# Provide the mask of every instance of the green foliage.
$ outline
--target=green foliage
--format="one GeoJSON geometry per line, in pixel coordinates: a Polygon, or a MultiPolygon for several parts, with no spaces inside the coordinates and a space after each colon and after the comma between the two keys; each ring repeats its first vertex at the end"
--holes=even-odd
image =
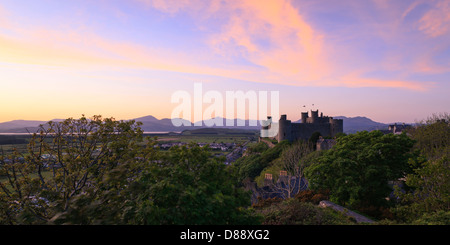
{"type": "Polygon", "coordinates": [[[272,174],[273,181],[275,182],[279,179],[279,174],[281,170],[286,171],[288,176],[294,176],[300,179],[300,178],[304,177],[304,169],[311,164],[312,156],[315,151],[313,151],[313,145],[309,142],[300,140],[285,146],[279,157],[271,161],[267,167],[261,171],[260,175],[255,178],[255,182],[260,186],[263,185],[266,173],[272,174]]]}
{"type": "Polygon", "coordinates": [[[308,141],[315,145],[320,136],[322,136],[320,132],[316,132],[312,133],[312,134],[308,141]]]}
{"type": "Polygon", "coordinates": [[[385,198],[389,195],[392,190],[387,181],[396,180],[404,176],[409,170],[408,159],[410,156],[409,152],[414,142],[404,134],[398,135],[390,134],[384,135],[379,131],[367,132],[365,131],[357,133],[339,137],[335,146],[317,159],[317,162],[306,169],[306,175],[312,189],[330,189],[330,200],[341,205],[355,208],[370,204],[377,206],[382,206],[386,204],[385,198]]]}
{"type": "Polygon", "coordinates": [[[410,222],[414,221],[421,216],[441,211],[445,211],[448,212],[450,207],[450,168],[448,158],[442,157],[441,159],[435,160],[430,160],[414,170],[414,173],[408,175],[407,178],[406,184],[410,191],[405,191],[399,188],[396,190],[396,194],[401,202],[401,206],[396,207],[393,211],[396,214],[397,218],[405,222],[410,222]]]}
{"type": "Polygon", "coordinates": [[[232,164],[231,169],[234,175],[240,183],[244,180],[249,179],[253,180],[260,175],[261,171],[267,167],[270,166],[271,162],[280,157],[280,155],[285,148],[291,144],[287,141],[283,141],[271,148],[269,148],[259,154],[251,154],[247,156],[244,156],[240,158],[232,164]]]}
{"type": "Polygon", "coordinates": [[[192,145],[171,148],[169,154],[157,162],[152,163],[147,173],[143,175],[140,181],[145,187],[142,194],[147,201],[137,209],[138,216],[143,220],[136,220],[135,223],[154,224],[241,224],[257,223],[257,218],[252,216],[251,212],[242,208],[250,205],[250,194],[236,187],[236,183],[226,170],[224,164],[211,157],[209,149],[192,145]]]}
{"type": "Polygon", "coordinates": [[[317,161],[321,155],[325,154],[326,150],[321,150],[319,151],[313,151],[309,153],[302,157],[301,161],[302,161],[305,166],[305,170],[306,172],[306,168],[314,164],[315,163],[317,163],[317,161]]]}
{"type": "Polygon", "coordinates": [[[336,137],[337,144],[330,150],[314,151],[302,144],[283,141],[270,148],[263,142],[255,144],[248,148],[247,155],[239,159],[230,166],[224,165],[222,159],[213,156],[209,148],[192,144],[163,151],[156,148],[156,140],[150,137],[144,140],[140,124],[133,121],[122,121],[96,116],[92,118],[68,119],[62,122],[49,122],[29,139],[28,150],[24,153],[15,152],[0,156],[0,224],[199,224],[203,225],[232,224],[354,224],[351,220],[332,210],[316,207],[321,200],[328,200],[384,220],[380,224],[406,224],[449,225],[450,185],[449,149],[450,129],[448,115],[434,117],[401,135],[388,134],[384,136],[380,131],[364,132],[336,137]],[[251,207],[250,194],[241,187],[244,180],[264,181],[264,173],[271,173],[276,180],[280,170],[287,170],[288,174],[306,176],[311,190],[302,191],[293,198],[260,200],[251,207]],[[396,188],[396,206],[390,209],[385,198],[393,191],[389,183],[400,178],[407,180],[402,188],[396,188]]]}
{"type": "Polygon", "coordinates": [[[281,165],[283,165],[277,162],[280,162],[280,159],[275,159],[271,164],[263,170],[261,172],[259,176],[255,177],[254,181],[255,181],[258,187],[262,187],[264,186],[265,176],[266,173],[271,174],[272,174],[273,181],[275,182],[278,180],[280,171],[284,169],[281,168],[281,165]]]}
{"type": "Polygon", "coordinates": [[[336,134],[335,137],[336,138],[342,137],[348,135],[346,133],[340,132],[336,134]]]}
{"type": "Polygon", "coordinates": [[[259,142],[247,148],[247,152],[248,154],[261,153],[265,151],[269,148],[267,144],[263,142],[259,142]]]}
{"type": "Polygon", "coordinates": [[[320,203],[320,201],[327,200],[329,199],[329,191],[327,190],[305,190],[301,191],[295,195],[295,199],[299,200],[301,202],[307,202],[311,203],[316,204],[316,205],[320,203]]]}
{"type": "Polygon", "coordinates": [[[306,202],[301,202],[296,199],[291,198],[283,201],[276,201],[262,207],[257,207],[257,212],[263,216],[263,225],[337,225],[356,224],[342,214],[329,209],[318,207],[319,206],[306,202]]]}
{"type": "Polygon", "coordinates": [[[71,118],[59,123],[50,122],[41,126],[40,130],[31,138],[26,154],[15,153],[9,156],[3,156],[0,168],[0,175],[6,176],[8,181],[0,184],[0,195],[2,195],[2,204],[9,208],[0,210],[2,214],[0,223],[21,224],[45,224],[51,222],[61,223],[70,222],[85,224],[93,222],[87,218],[81,218],[81,210],[73,211],[77,204],[84,206],[88,203],[96,201],[106,193],[120,187],[118,182],[112,187],[105,179],[109,174],[121,168],[128,170],[128,179],[124,178],[121,186],[126,186],[138,171],[135,167],[134,157],[137,157],[139,147],[137,143],[142,139],[142,133],[138,124],[133,121],[116,121],[112,118],[102,119],[99,115],[87,120],[84,116],[77,120],[71,118]],[[24,161],[19,161],[20,157],[24,161]],[[66,217],[70,214],[70,219],[66,217]]]}
{"type": "Polygon", "coordinates": [[[116,121],[111,118],[102,119],[99,115],[87,120],[84,116],[79,119],[69,119],[58,123],[50,122],[42,127],[38,133],[34,134],[28,146],[28,152],[22,155],[16,152],[8,156],[0,156],[0,174],[3,180],[0,184],[0,224],[254,224],[259,222],[250,208],[250,194],[239,188],[221,160],[213,157],[207,147],[200,147],[195,144],[187,147],[176,147],[164,153],[157,148],[155,139],[149,138],[143,141],[142,131],[134,121],[116,121]]]}
{"type": "Polygon", "coordinates": [[[439,211],[426,213],[424,214],[420,217],[412,222],[413,225],[450,225],[450,211],[446,211],[440,210],[439,211]]]}
{"type": "Polygon", "coordinates": [[[447,113],[443,115],[435,115],[420,125],[408,131],[411,136],[416,142],[414,150],[421,154],[416,160],[411,162],[414,167],[414,171],[406,176],[406,184],[403,189],[397,188],[396,193],[399,201],[399,205],[393,209],[396,219],[402,222],[422,224],[448,222],[448,212],[450,208],[450,168],[449,164],[450,148],[450,117],[447,113]],[[437,217],[437,214],[447,215],[447,220],[443,219],[439,221],[431,221],[437,217]]]}
{"type": "Polygon", "coordinates": [[[408,132],[412,139],[416,140],[415,149],[419,150],[422,155],[431,160],[440,158],[444,156],[450,156],[450,114],[443,114],[441,115],[434,115],[428,118],[425,122],[421,122],[417,127],[411,128],[408,132]]]}
{"type": "Polygon", "coordinates": [[[426,211],[435,210],[448,209],[450,206],[450,170],[449,159],[445,156],[440,159],[426,162],[421,168],[415,169],[414,174],[408,174],[406,184],[410,187],[412,187],[416,190],[408,196],[414,199],[415,203],[421,203],[426,211]]]}

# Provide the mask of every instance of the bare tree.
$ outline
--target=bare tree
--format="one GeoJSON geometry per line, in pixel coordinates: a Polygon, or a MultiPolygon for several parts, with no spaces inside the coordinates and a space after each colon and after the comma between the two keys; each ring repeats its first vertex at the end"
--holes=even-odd
{"type": "Polygon", "coordinates": [[[277,194],[284,198],[290,198],[295,196],[298,192],[306,187],[307,183],[304,177],[304,170],[306,166],[305,162],[301,159],[313,151],[313,147],[311,143],[306,141],[299,140],[295,142],[290,146],[285,149],[282,153],[280,159],[280,169],[277,181],[271,174],[266,176],[265,184],[269,187],[267,193],[268,194],[270,193],[277,194]]]}

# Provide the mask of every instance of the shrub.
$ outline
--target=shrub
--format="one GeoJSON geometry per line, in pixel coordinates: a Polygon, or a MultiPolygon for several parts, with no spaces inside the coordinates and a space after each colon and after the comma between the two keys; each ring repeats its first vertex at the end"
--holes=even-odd
{"type": "Polygon", "coordinates": [[[309,202],[315,204],[319,204],[320,201],[329,199],[329,191],[325,190],[303,190],[305,191],[300,191],[294,198],[301,202],[309,202]]]}
{"type": "Polygon", "coordinates": [[[411,223],[414,225],[450,225],[450,211],[445,211],[441,210],[439,211],[430,213],[426,213],[416,220],[411,223]]]}
{"type": "Polygon", "coordinates": [[[255,208],[262,208],[271,206],[272,204],[279,203],[283,201],[283,199],[277,197],[264,199],[259,196],[257,199],[257,203],[253,204],[252,207],[255,208]]]}
{"type": "Polygon", "coordinates": [[[333,210],[319,207],[311,203],[306,202],[302,202],[295,198],[291,198],[284,201],[275,203],[267,207],[257,210],[257,212],[263,216],[262,224],[265,225],[334,225],[355,224],[342,214],[338,213],[333,210]]]}

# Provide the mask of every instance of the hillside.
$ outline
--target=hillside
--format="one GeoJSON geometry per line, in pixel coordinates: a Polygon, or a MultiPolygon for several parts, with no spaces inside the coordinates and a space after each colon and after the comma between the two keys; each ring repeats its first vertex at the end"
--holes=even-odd
{"type": "MultiPolygon", "coordinates": [[[[143,123],[141,127],[145,132],[181,132],[185,130],[190,130],[202,128],[208,128],[207,124],[209,120],[202,122],[201,126],[183,126],[177,127],[172,124],[172,120],[167,118],[158,119],[150,115],[133,119],[143,123]]],[[[365,130],[369,131],[379,129],[387,129],[388,125],[374,121],[366,117],[352,117],[338,116],[334,119],[343,119],[344,123],[344,133],[353,133],[365,130]]],[[[40,124],[45,124],[45,121],[25,120],[15,120],[12,121],[0,123],[0,133],[19,133],[36,132],[40,124]]],[[[231,128],[235,129],[258,130],[260,129],[260,125],[259,121],[256,121],[256,126],[250,126],[250,121],[248,120],[219,118],[221,119],[224,126],[213,126],[213,128],[231,128]],[[226,126],[230,121],[234,126],[226,126]],[[239,124],[244,124],[244,126],[236,126],[239,124]]],[[[60,119],[55,119],[52,121],[60,121],[60,119]]]]}
{"type": "MultiPolygon", "coordinates": [[[[365,131],[380,130],[387,129],[389,125],[390,124],[387,124],[376,122],[366,117],[359,116],[355,117],[337,116],[334,117],[334,119],[342,119],[343,121],[343,129],[344,133],[355,133],[359,131],[365,131]]],[[[300,118],[299,120],[295,121],[295,123],[299,123],[301,122],[300,118]]]]}
{"type": "Polygon", "coordinates": [[[337,116],[332,118],[337,119],[342,119],[343,121],[343,127],[344,133],[355,133],[359,131],[367,131],[378,130],[387,129],[389,124],[387,124],[376,122],[366,117],[360,117],[362,116],[354,117],[337,116]]]}
{"type": "MultiPolygon", "coordinates": [[[[185,130],[192,130],[202,128],[207,128],[206,124],[211,120],[207,120],[201,124],[203,126],[182,126],[178,127],[173,125],[172,120],[168,118],[158,119],[150,115],[133,119],[134,120],[142,123],[141,128],[146,132],[181,132],[185,130]]],[[[45,121],[23,120],[16,120],[0,123],[0,133],[18,133],[37,132],[39,125],[47,123],[45,121]]],[[[260,128],[259,120],[256,124],[258,126],[249,126],[249,120],[230,119],[221,118],[222,122],[224,126],[213,126],[213,128],[231,128],[236,129],[259,130],[260,128]],[[227,121],[228,123],[232,122],[234,126],[226,126],[227,121]],[[246,126],[237,126],[238,122],[243,124],[246,126]]],[[[184,120],[185,124],[188,125],[188,122],[184,120]]],[[[52,121],[58,121],[57,119],[52,121]]]]}

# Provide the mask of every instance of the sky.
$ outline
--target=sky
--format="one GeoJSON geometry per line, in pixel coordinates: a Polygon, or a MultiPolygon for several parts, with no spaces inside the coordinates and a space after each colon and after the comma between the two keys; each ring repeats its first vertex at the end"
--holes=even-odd
{"type": "Polygon", "coordinates": [[[226,91],[279,91],[279,112],[292,120],[299,120],[302,111],[316,109],[328,116],[364,116],[383,123],[420,121],[435,113],[449,113],[450,104],[450,1],[446,0],[249,0],[96,0],[59,1],[55,0],[0,0],[0,122],[19,119],[40,120],[99,115],[121,119],[131,119],[149,115],[159,118],[169,118],[177,104],[170,101],[176,91],[194,92],[194,84],[201,83],[203,92],[216,91],[225,95],[226,91]]]}

